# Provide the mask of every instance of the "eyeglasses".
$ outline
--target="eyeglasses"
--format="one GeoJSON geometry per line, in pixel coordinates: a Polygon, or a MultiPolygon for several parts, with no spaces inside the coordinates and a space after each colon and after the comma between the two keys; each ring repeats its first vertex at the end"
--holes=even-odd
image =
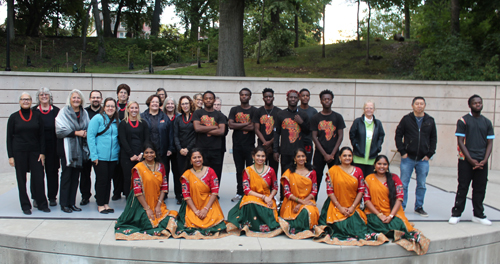
{"type": "Polygon", "coordinates": [[[190,103],[181,103],[181,106],[188,105],[190,105],[190,103]]]}
{"type": "Polygon", "coordinates": [[[105,108],[116,108],[116,106],[114,105],[106,105],[105,108]]]}
{"type": "Polygon", "coordinates": [[[21,98],[20,101],[27,102],[31,101],[33,99],[29,98],[21,98]]]}

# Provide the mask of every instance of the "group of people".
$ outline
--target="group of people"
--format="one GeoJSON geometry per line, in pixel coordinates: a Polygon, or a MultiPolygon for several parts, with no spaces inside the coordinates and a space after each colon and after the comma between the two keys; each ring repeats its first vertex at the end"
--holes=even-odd
{"type": "MultiPolygon", "coordinates": [[[[413,111],[401,119],[396,131],[396,145],[401,155],[401,178],[389,172],[389,158],[380,154],[385,135],[381,121],[374,116],[375,102],[367,101],[363,106],[363,115],[353,121],[349,134],[352,147],[340,148],[346,127],[342,116],[332,110],[334,93],[326,89],[319,94],[322,109],[320,113],[309,105],[310,93],[307,89],[287,91],[287,109],[274,107],[274,91],[266,87],[262,92],[264,105],[259,108],[250,105],[252,91],[246,87],[239,91],[240,105],[232,107],[227,117],[220,111],[222,101],[210,91],[190,97],[186,95],[179,98],[178,106],[162,87],[145,101],[148,109],[141,113],[138,102],[129,100],[131,89],[126,83],[117,86],[117,100],[107,97],[102,105],[102,92],[94,90],[89,94],[90,104],[86,109],[84,95],[78,90],[70,91],[65,107],[60,109],[53,105],[51,91],[42,87],[36,94],[36,105],[31,108],[32,98],[27,92],[19,97],[21,109],[10,116],[7,129],[7,146],[10,164],[15,167],[22,211],[31,215],[32,205],[26,191],[26,172],[31,172],[31,194],[33,206],[44,212],[50,212],[49,206],[55,206],[58,191],[61,210],[67,213],[83,210],[76,206],[76,196],[80,182],[81,206],[88,204],[91,197],[90,173],[93,167],[96,176],[95,195],[99,213],[113,213],[108,200],[119,200],[124,194],[128,204],[116,224],[116,239],[148,239],[166,236],[193,238],[212,238],[244,232],[249,236],[271,237],[283,233],[294,239],[313,237],[317,241],[331,244],[374,245],[386,242],[392,236],[400,245],[421,255],[427,251],[429,241],[409,223],[404,214],[408,195],[408,186],[412,172],[415,168],[417,181],[415,213],[427,216],[423,208],[425,181],[429,168],[429,160],[436,151],[437,133],[434,119],[425,112],[426,103],[424,97],[415,97],[412,102],[413,111]],[[235,197],[230,199],[237,204],[229,211],[226,221],[218,201],[228,129],[233,129],[232,144],[237,184],[235,197]],[[168,197],[169,171],[173,174],[175,199],[180,206],[179,212],[167,209],[164,200],[168,197]],[[320,212],[315,202],[324,177],[328,197],[320,212]],[[62,168],[60,186],[58,178],[59,163],[62,168]],[[47,180],[47,196],[45,196],[45,173],[47,180]],[[281,178],[276,176],[281,167],[281,178]]],[[[459,223],[469,185],[473,181],[474,221],[486,224],[491,224],[484,214],[482,204],[486,187],[487,165],[494,136],[491,122],[481,115],[482,99],[476,94],[469,99],[470,113],[459,120],[457,126],[458,147],[460,151],[458,192],[450,223],[459,223]]]]}

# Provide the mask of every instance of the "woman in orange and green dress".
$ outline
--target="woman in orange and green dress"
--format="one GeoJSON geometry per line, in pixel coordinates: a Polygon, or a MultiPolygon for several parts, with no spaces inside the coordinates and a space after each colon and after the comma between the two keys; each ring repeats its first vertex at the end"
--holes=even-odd
{"type": "Polygon", "coordinates": [[[168,192],[168,185],[166,177],[165,167],[158,161],[157,152],[154,145],[149,142],[145,142],[143,152],[143,161],[136,164],[132,170],[132,183],[133,195],[127,196],[127,203],[125,209],[118,219],[115,225],[115,238],[118,240],[139,240],[162,239],[170,237],[170,232],[166,229],[170,219],[174,220],[178,213],[172,210],[168,210],[163,200],[165,193],[168,192]]]}
{"type": "Polygon", "coordinates": [[[308,162],[305,150],[299,147],[294,154],[294,164],[281,176],[281,182],[284,189],[284,198],[280,210],[280,225],[287,236],[293,239],[302,239],[317,236],[320,232],[316,228],[319,216],[319,211],[316,205],[315,198],[317,194],[317,187],[316,174],[309,162],[308,162]]]}
{"type": "Polygon", "coordinates": [[[242,181],[245,196],[228,212],[228,228],[237,229],[245,232],[247,236],[258,237],[273,237],[282,233],[278,220],[278,215],[276,202],[274,198],[278,190],[278,184],[274,170],[269,166],[265,165],[266,157],[266,152],[263,146],[259,146],[252,151],[252,157],[254,161],[253,165],[246,168],[243,173],[242,181]]]}
{"type": "Polygon", "coordinates": [[[402,205],[404,195],[402,182],[397,175],[390,173],[388,158],[383,155],[379,155],[375,160],[375,173],[371,174],[366,177],[366,188],[364,198],[366,207],[365,211],[367,215],[368,225],[368,229],[372,232],[379,232],[384,234],[388,237],[394,238],[395,243],[410,251],[415,251],[418,255],[422,255],[427,252],[430,242],[419,230],[415,229],[405,216],[402,205]]]}
{"type": "Polygon", "coordinates": [[[367,226],[367,219],[365,214],[360,208],[360,203],[365,190],[365,186],[364,177],[361,169],[352,165],[353,153],[350,147],[342,147],[339,152],[340,165],[331,166],[325,178],[328,197],[322,208],[319,224],[324,226],[324,232],[321,238],[314,241],[338,245],[355,245],[359,246],[366,245],[379,245],[389,240],[383,235],[373,233],[369,233],[367,226]]]}

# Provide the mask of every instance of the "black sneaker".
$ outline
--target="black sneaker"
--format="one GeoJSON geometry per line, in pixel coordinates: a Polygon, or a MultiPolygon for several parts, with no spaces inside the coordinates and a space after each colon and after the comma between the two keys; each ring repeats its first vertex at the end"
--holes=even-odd
{"type": "Polygon", "coordinates": [[[56,199],[50,199],[49,201],[49,205],[52,206],[57,206],[57,204],[56,199]]]}
{"type": "Polygon", "coordinates": [[[117,194],[119,195],[113,195],[112,198],[113,201],[120,200],[121,198],[121,194],[117,194]]]}
{"type": "Polygon", "coordinates": [[[422,207],[418,207],[420,208],[415,209],[415,213],[423,217],[427,217],[429,216],[428,213],[424,211],[422,207]]]}

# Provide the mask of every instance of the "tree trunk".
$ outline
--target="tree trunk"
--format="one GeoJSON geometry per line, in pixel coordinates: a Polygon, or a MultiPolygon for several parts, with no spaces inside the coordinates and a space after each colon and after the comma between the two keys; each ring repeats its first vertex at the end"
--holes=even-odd
{"type": "Polygon", "coordinates": [[[85,52],[86,52],[87,38],[87,30],[90,18],[90,10],[92,9],[92,5],[88,5],[90,6],[87,8],[86,16],[84,18],[82,30],[82,34],[83,44],[82,50],[85,52]]]}
{"type": "Polygon", "coordinates": [[[120,0],[119,5],[117,11],[115,23],[114,28],[114,34],[113,36],[117,38],[118,36],[118,31],[120,23],[121,13],[122,9],[124,5],[124,1],[126,0],[120,0]]]}
{"type": "Polygon", "coordinates": [[[97,0],[92,0],[93,13],[95,20],[95,26],[98,38],[98,53],[96,59],[96,61],[104,61],[105,55],[106,55],[104,43],[104,39],[99,15],[99,11],[98,7],[97,0]]]}
{"type": "Polygon", "coordinates": [[[280,8],[278,6],[275,10],[271,11],[271,24],[272,24],[274,29],[277,29],[281,28],[280,21],[280,13],[282,12],[280,8]]]}
{"type": "Polygon", "coordinates": [[[370,55],[369,51],[370,49],[369,45],[370,37],[370,26],[371,12],[371,8],[370,1],[367,1],[369,12],[369,14],[367,22],[367,46],[366,61],[365,65],[369,65],[369,59],[370,55]]]}
{"type": "Polygon", "coordinates": [[[358,5],[357,10],[357,39],[358,47],[361,47],[360,39],[359,26],[359,19],[360,5],[360,1],[362,0],[357,0],[358,5]]]}
{"type": "Polygon", "coordinates": [[[404,5],[405,23],[405,31],[404,36],[405,34],[405,39],[410,39],[410,20],[411,22],[410,11],[409,0],[404,0],[404,5]]]}
{"type": "Polygon", "coordinates": [[[264,21],[265,9],[265,0],[263,0],[262,3],[262,15],[259,27],[258,42],[257,60],[257,64],[260,64],[260,60],[261,46],[261,34],[263,26],[264,21]]]}
{"type": "Polygon", "coordinates": [[[10,39],[11,41],[15,39],[14,20],[14,5],[13,0],[7,0],[8,12],[8,14],[7,19],[9,20],[7,24],[8,24],[9,28],[8,32],[9,32],[10,39]]]}
{"type": "Polygon", "coordinates": [[[451,0],[451,33],[455,35],[458,35],[460,32],[460,4],[459,0],[451,0]]]}
{"type": "Polygon", "coordinates": [[[111,20],[109,8],[109,4],[108,0],[101,0],[103,19],[104,37],[113,37],[113,34],[111,30],[111,20]]]}
{"type": "Polygon", "coordinates": [[[163,10],[162,9],[161,4],[161,0],[155,0],[155,8],[153,14],[151,25],[151,35],[157,37],[160,30],[160,16],[163,10]]]}
{"type": "Polygon", "coordinates": [[[297,1],[295,4],[296,9],[295,16],[295,40],[294,47],[297,48],[299,47],[299,23],[298,14],[300,10],[300,5],[297,1]]]}
{"type": "Polygon", "coordinates": [[[195,42],[198,40],[198,36],[200,23],[201,17],[196,14],[198,14],[200,13],[197,13],[190,16],[191,26],[189,38],[189,41],[194,42],[195,42]]]}
{"type": "Polygon", "coordinates": [[[243,52],[243,33],[244,1],[240,0],[221,0],[219,4],[219,19],[220,23],[219,32],[219,44],[217,69],[216,76],[245,76],[243,52]]]}
{"type": "Polygon", "coordinates": [[[325,28],[326,24],[325,23],[326,9],[326,5],[324,5],[323,8],[323,28],[322,37],[323,41],[322,50],[322,58],[326,58],[326,52],[325,48],[326,50],[325,43],[325,28]]]}

